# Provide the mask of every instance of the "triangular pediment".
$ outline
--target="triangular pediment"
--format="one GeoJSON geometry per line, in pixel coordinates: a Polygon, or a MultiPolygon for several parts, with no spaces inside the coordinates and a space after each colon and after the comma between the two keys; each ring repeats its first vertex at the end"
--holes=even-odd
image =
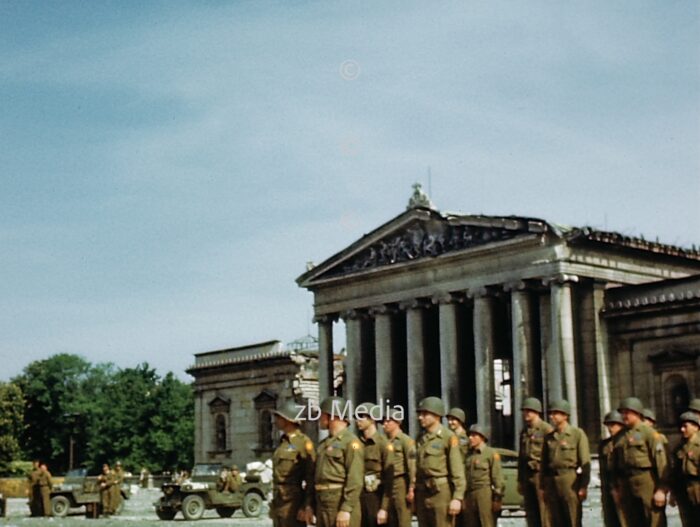
{"type": "Polygon", "coordinates": [[[548,226],[544,221],[514,217],[504,217],[443,215],[432,209],[414,207],[381,226],[297,279],[298,284],[305,287],[317,281],[433,258],[449,253],[495,244],[523,236],[547,232],[548,226]]]}

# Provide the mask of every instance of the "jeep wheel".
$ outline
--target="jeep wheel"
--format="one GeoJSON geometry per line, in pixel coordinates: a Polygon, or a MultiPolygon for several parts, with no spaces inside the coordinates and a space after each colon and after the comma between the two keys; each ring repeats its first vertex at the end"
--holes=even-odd
{"type": "Polygon", "coordinates": [[[156,513],[159,519],[168,521],[173,520],[176,514],[175,510],[171,508],[156,508],[156,513]]]}
{"type": "Polygon", "coordinates": [[[184,498],[182,505],[182,511],[186,520],[199,520],[203,516],[205,509],[205,504],[203,498],[196,494],[192,494],[184,498]]]}
{"type": "Polygon", "coordinates": [[[222,518],[229,518],[235,513],[236,509],[235,507],[217,507],[216,510],[217,514],[222,518]]]}
{"type": "Polygon", "coordinates": [[[51,498],[51,507],[52,515],[56,517],[64,517],[67,515],[70,508],[70,502],[68,498],[62,495],[58,495],[51,498]]]}
{"type": "Polygon", "coordinates": [[[260,515],[262,507],[262,499],[260,495],[254,492],[250,492],[245,495],[242,508],[243,512],[246,517],[256,518],[260,515]]]}

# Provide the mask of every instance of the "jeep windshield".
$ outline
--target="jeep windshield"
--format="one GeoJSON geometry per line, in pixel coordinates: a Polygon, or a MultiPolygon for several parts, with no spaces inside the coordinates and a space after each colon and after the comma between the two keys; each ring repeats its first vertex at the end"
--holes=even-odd
{"type": "Polygon", "coordinates": [[[192,477],[209,477],[213,476],[215,477],[219,475],[222,469],[222,464],[199,464],[195,465],[192,471],[192,477]]]}

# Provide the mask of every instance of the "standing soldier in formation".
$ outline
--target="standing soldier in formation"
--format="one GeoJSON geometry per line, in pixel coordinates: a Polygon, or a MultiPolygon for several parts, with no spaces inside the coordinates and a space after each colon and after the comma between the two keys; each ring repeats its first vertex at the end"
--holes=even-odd
{"type": "Polygon", "coordinates": [[[444,404],[439,397],[427,397],[420,402],[417,409],[419,423],[423,429],[416,443],[417,455],[415,503],[419,527],[447,527],[452,523],[451,518],[459,514],[466,487],[463,458],[459,450],[459,442],[456,436],[446,427],[441,424],[441,419],[445,412],[444,404]]]}
{"type": "Polygon", "coordinates": [[[362,510],[361,514],[363,527],[373,527],[387,523],[389,506],[393,487],[394,470],[393,445],[386,437],[377,431],[377,427],[373,415],[379,416],[382,410],[372,403],[364,403],[356,408],[356,424],[360,434],[360,439],[364,446],[363,452],[364,460],[364,485],[360,498],[362,510]]]}
{"type": "Polygon", "coordinates": [[[615,479],[615,492],[618,492],[622,519],[629,527],[656,527],[661,520],[661,516],[658,512],[665,507],[668,475],[668,462],[663,442],[659,434],[642,422],[643,406],[640,400],[634,397],[630,397],[623,400],[618,409],[622,415],[626,427],[623,439],[616,444],[613,454],[613,472],[615,479]]]}
{"type": "Polygon", "coordinates": [[[42,516],[43,514],[41,502],[41,498],[39,484],[39,479],[41,471],[39,459],[32,461],[32,469],[27,476],[27,480],[28,488],[27,493],[30,512],[30,516],[35,517],[42,516]]]}
{"type": "Polygon", "coordinates": [[[393,486],[389,511],[389,527],[410,527],[412,519],[411,509],[415,497],[414,493],[416,476],[416,455],[415,442],[400,429],[403,418],[403,410],[393,409],[385,418],[383,425],[384,430],[393,447],[394,471],[393,486]]]}
{"type": "Polygon", "coordinates": [[[613,472],[612,457],[616,443],[622,440],[622,433],[624,429],[624,424],[621,414],[615,410],[606,414],[603,422],[608,430],[610,436],[600,442],[599,449],[599,461],[601,484],[601,500],[603,512],[604,525],[607,527],[621,527],[621,525],[618,514],[619,505],[615,501],[613,493],[613,485],[614,477],[613,472]]]}
{"type": "Polygon", "coordinates": [[[44,517],[52,516],[52,511],[51,507],[50,494],[52,487],[52,476],[46,464],[42,463],[40,466],[40,471],[38,481],[38,486],[40,490],[40,495],[42,511],[44,517]]]}
{"type": "Polygon", "coordinates": [[[690,411],[684,413],[680,416],[681,424],[681,431],[683,438],[681,443],[674,453],[673,482],[673,496],[679,508],[683,527],[695,527],[700,525],[700,415],[690,411]]]}
{"type": "Polygon", "coordinates": [[[321,402],[320,408],[321,414],[319,424],[321,429],[327,429],[330,435],[318,444],[315,472],[315,483],[314,487],[316,507],[317,527],[361,527],[360,493],[363,487],[363,454],[362,445],[358,438],[348,430],[349,415],[344,414],[346,404],[344,399],[337,397],[330,397],[321,402]]]}
{"type": "Polygon", "coordinates": [[[117,460],[113,473],[113,478],[114,482],[111,488],[112,495],[111,496],[111,505],[113,514],[117,514],[120,512],[122,501],[121,489],[124,478],[124,473],[121,462],[117,460]]]}
{"type": "Polygon", "coordinates": [[[464,509],[465,527],[495,527],[500,514],[505,485],[501,469],[500,455],[493,449],[487,446],[488,436],[481,425],[475,424],[469,428],[468,436],[470,445],[465,462],[467,487],[464,499],[464,509]]]}
{"type": "Polygon", "coordinates": [[[464,460],[470,445],[468,435],[466,429],[466,414],[461,408],[451,408],[447,414],[447,418],[448,426],[457,437],[459,441],[460,451],[464,460]]]}
{"type": "MultiPolygon", "coordinates": [[[[644,408],[642,416],[643,418],[643,422],[658,434],[659,439],[663,444],[670,471],[671,465],[671,452],[669,442],[666,435],[656,430],[656,419],[655,412],[649,408],[644,408]]],[[[667,523],[665,504],[664,507],[657,507],[653,508],[652,513],[653,516],[652,523],[655,527],[666,527],[667,523]]]]}
{"type": "Polygon", "coordinates": [[[273,527],[304,527],[313,521],[312,494],[311,488],[314,482],[314,471],[316,455],[312,441],[300,430],[299,409],[293,401],[289,401],[274,413],[276,426],[282,433],[279,446],[275,450],[273,454],[273,499],[270,505],[270,516],[273,521],[273,527]]]}
{"type": "Polygon", "coordinates": [[[548,520],[553,527],[582,527],[582,503],[587,497],[587,489],[590,479],[590,455],[588,439],[584,431],[568,423],[571,411],[569,401],[561,400],[551,404],[548,411],[553,430],[546,435],[542,453],[542,471],[541,486],[544,491],[545,504],[548,520]]]}
{"type": "Polygon", "coordinates": [[[98,482],[100,491],[102,511],[102,515],[108,516],[112,514],[112,492],[111,488],[114,484],[113,474],[108,463],[104,463],[102,469],[102,474],[98,478],[98,482]]]}
{"type": "Polygon", "coordinates": [[[552,426],[542,419],[543,411],[541,402],[537,398],[531,397],[525,399],[521,408],[524,423],[524,427],[520,434],[518,464],[518,489],[524,498],[524,505],[526,512],[526,519],[528,527],[550,527],[544,512],[545,508],[543,491],[540,487],[541,467],[541,459],[545,436],[552,431],[552,426]]]}

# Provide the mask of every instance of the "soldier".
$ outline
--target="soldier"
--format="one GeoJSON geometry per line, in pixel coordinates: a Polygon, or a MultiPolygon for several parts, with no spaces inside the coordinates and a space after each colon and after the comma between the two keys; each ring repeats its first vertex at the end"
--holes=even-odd
{"type": "Polygon", "coordinates": [[[41,471],[39,459],[32,461],[32,469],[27,476],[28,489],[27,490],[28,502],[30,510],[30,515],[33,517],[43,516],[41,501],[40,489],[38,484],[41,471]]]}
{"type": "Polygon", "coordinates": [[[313,483],[316,454],[312,441],[300,429],[299,409],[293,401],[288,401],[284,406],[274,411],[276,427],[282,431],[279,445],[273,453],[273,498],[270,508],[270,516],[273,521],[273,527],[304,527],[312,522],[313,518],[312,495],[311,487],[313,483]]]}
{"type": "Polygon", "coordinates": [[[541,402],[537,398],[529,397],[524,400],[521,408],[523,420],[525,425],[521,432],[519,442],[520,446],[518,460],[518,489],[524,498],[524,505],[526,512],[526,519],[528,527],[550,527],[544,514],[545,507],[543,491],[540,487],[541,467],[541,457],[545,436],[552,431],[552,426],[542,419],[543,410],[541,402]]]}
{"type": "Polygon", "coordinates": [[[469,428],[468,435],[470,446],[465,460],[467,487],[464,500],[464,509],[465,527],[495,527],[500,514],[505,485],[501,469],[500,455],[493,449],[487,446],[488,436],[481,425],[475,424],[469,428]]]}
{"type": "Polygon", "coordinates": [[[52,487],[52,477],[46,464],[42,463],[40,466],[40,471],[37,484],[40,490],[41,505],[44,518],[45,517],[52,516],[52,511],[50,498],[50,494],[52,487]]]}
{"type": "Polygon", "coordinates": [[[112,493],[111,488],[114,484],[113,476],[109,464],[104,463],[102,467],[102,474],[98,476],[98,481],[100,492],[102,511],[103,516],[108,516],[112,514],[112,493]]]}
{"type": "Polygon", "coordinates": [[[400,429],[403,418],[403,411],[399,409],[393,409],[385,418],[383,425],[384,430],[393,447],[394,471],[392,498],[390,503],[388,523],[390,527],[410,527],[412,518],[411,506],[414,502],[414,494],[416,479],[416,453],[415,442],[400,429]]]}
{"type": "Polygon", "coordinates": [[[580,527],[582,523],[582,503],[587,497],[587,489],[590,479],[590,455],[588,438],[582,429],[569,424],[570,404],[565,399],[551,404],[548,411],[553,430],[545,436],[542,454],[542,468],[541,487],[544,491],[545,506],[548,520],[553,527],[580,527]]]}
{"type": "Polygon", "coordinates": [[[624,429],[624,423],[621,414],[615,410],[606,414],[603,422],[609,432],[610,436],[600,442],[599,449],[599,461],[601,484],[601,498],[603,513],[604,523],[606,527],[622,527],[618,515],[619,504],[615,502],[613,491],[613,483],[612,458],[614,449],[616,442],[622,439],[622,432],[624,429]]]}
{"type": "Polygon", "coordinates": [[[683,527],[694,527],[700,524],[700,415],[690,411],[683,413],[680,417],[683,440],[674,453],[674,464],[673,475],[674,487],[673,496],[678,505],[683,527]]]}
{"type": "MultiPolygon", "coordinates": [[[[644,423],[655,431],[658,435],[663,445],[669,465],[669,470],[671,467],[671,454],[669,442],[666,435],[656,430],[656,417],[654,411],[649,408],[644,408],[642,415],[644,423]]],[[[652,509],[652,525],[659,527],[665,527],[667,523],[665,507],[662,508],[656,507],[652,509]]]]}
{"type": "Polygon", "coordinates": [[[112,471],[114,483],[110,488],[111,492],[111,506],[113,514],[117,514],[120,512],[122,503],[121,487],[124,480],[124,473],[121,462],[117,460],[114,470],[112,471]]]}
{"type": "Polygon", "coordinates": [[[447,416],[448,427],[455,433],[459,441],[460,452],[465,460],[469,445],[469,440],[466,428],[466,414],[461,408],[453,408],[448,411],[447,416]]]}
{"type": "Polygon", "coordinates": [[[349,417],[346,413],[346,401],[339,397],[330,397],[321,402],[320,408],[321,412],[319,424],[320,428],[328,430],[329,435],[318,445],[314,487],[316,506],[317,527],[361,527],[361,511],[359,499],[363,484],[364,463],[362,445],[358,438],[348,430],[349,417]]]}
{"type": "Polygon", "coordinates": [[[626,427],[622,440],[616,443],[613,453],[613,473],[615,477],[615,485],[614,492],[618,493],[622,522],[632,527],[654,526],[661,516],[653,511],[665,507],[666,501],[668,473],[668,462],[664,446],[659,434],[642,422],[643,406],[639,398],[629,397],[622,401],[618,409],[622,415],[626,427]]]}
{"type": "Polygon", "coordinates": [[[388,512],[393,486],[394,471],[393,452],[393,446],[386,437],[377,431],[376,423],[373,416],[381,416],[382,409],[372,403],[363,403],[356,408],[355,412],[357,429],[361,432],[360,439],[364,446],[364,486],[360,496],[362,524],[365,527],[371,527],[386,524],[388,520],[388,512]]]}
{"type": "Polygon", "coordinates": [[[423,430],[416,441],[417,457],[415,502],[419,527],[447,527],[453,522],[450,518],[459,514],[466,486],[463,460],[460,452],[458,437],[440,422],[445,412],[442,400],[437,397],[428,397],[419,402],[418,409],[418,420],[423,430]]]}

